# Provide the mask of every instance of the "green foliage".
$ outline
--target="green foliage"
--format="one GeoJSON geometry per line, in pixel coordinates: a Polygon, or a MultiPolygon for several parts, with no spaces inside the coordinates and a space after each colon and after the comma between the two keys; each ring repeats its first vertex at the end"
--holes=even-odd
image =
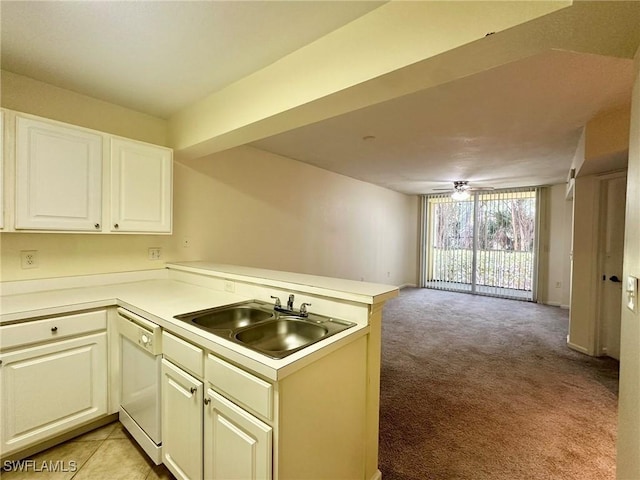
{"type": "MultiPolygon", "coordinates": [[[[533,274],[534,256],[532,252],[523,252],[503,250],[480,250],[477,255],[476,284],[479,285],[531,291],[533,274]]],[[[433,248],[432,253],[432,271],[429,280],[470,284],[472,282],[473,252],[469,249],[445,249],[433,248]]]]}

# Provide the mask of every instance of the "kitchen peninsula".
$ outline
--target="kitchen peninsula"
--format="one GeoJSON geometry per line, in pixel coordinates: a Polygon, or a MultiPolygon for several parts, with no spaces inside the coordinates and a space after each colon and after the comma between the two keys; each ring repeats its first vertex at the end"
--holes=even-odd
{"type": "Polygon", "coordinates": [[[6,458],[28,454],[45,443],[119,411],[122,387],[121,378],[122,366],[118,316],[143,318],[162,330],[162,460],[178,478],[221,478],[233,472],[256,471],[263,478],[377,478],[380,349],[380,331],[383,303],[398,294],[397,287],[301,274],[203,262],[174,263],[161,270],[3,283],[0,348],[2,393],[2,456],[6,458]],[[273,297],[285,298],[294,294],[297,307],[306,302],[311,313],[354,323],[352,327],[310,345],[280,359],[274,359],[173,318],[178,315],[251,300],[274,303],[273,297]],[[66,351],[77,351],[81,362],[75,378],[90,380],[94,385],[73,384],[64,391],[55,392],[55,382],[61,362],[56,345],[65,344],[66,351]],[[36,406],[24,387],[26,375],[48,373],[51,403],[58,410],[38,404],[39,416],[28,416],[36,406]],[[84,392],[88,401],[67,403],[77,411],[59,411],[71,392],[84,392]],[[189,423],[172,426],[172,408],[185,412],[184,404],[189,406],[189,423]],[[52,360],[50,366],[41,361],[33,371],[23,367],[35,354],[52,360]],[[182,432],[189,432],[189,448],[185,449],[179,437],[182,432]]]}

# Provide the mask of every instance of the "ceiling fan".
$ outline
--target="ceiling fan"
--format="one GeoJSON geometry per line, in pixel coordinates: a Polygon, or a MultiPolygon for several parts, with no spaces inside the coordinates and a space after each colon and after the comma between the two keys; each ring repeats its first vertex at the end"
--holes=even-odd
{"type": "Polygon", "coordinates": [[[433,191],[442,191],[451,192],[452,199],[460,201],[461,200],[465,200],[470,197],[470,193],[478,191],[490,191],[495,189],[492,187],[476,187],[470,186],[468,181],[453,181],[453,190],[450,188],[434,188],[433,191]]]}

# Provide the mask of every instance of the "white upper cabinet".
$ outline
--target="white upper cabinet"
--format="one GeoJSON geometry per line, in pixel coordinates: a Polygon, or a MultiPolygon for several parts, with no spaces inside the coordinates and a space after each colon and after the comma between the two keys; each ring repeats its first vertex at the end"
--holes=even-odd
{"type": "Polygon", "coordinates": [[[82,231],[95,231],[101,229],[102,207],[102,139],[101,135],[73,127],[69,127],[17,116],[16,121],[16,206],[15,229],[28,229],[82,231]]]}
{"type": "MultiPolygon", "coordinates": [[[[6,203],[7,213],[6,231],[16,230],[111,233],[147,233],[170,234],[172,230],[172,149],[114,136],[109,134],[16,112],[5,111],[10,117],[11,127],[15,118],[15,138],[8,134],[4,138],[7,143],[5,149],[9,157],[4,159],[4,171],[9,181],[5,184],[12,190],[15,183],[15,207],[6,203]]],[[[13,191],[7,191],[4,198],[8,201],[13,199],[13,191]]]]}
{"type": "Polygon", "coordinates": [[[168,149],[126,139],[111,138],[111,231],[130,232],[152,232],[171,233],[172,151],[168,149]]]}

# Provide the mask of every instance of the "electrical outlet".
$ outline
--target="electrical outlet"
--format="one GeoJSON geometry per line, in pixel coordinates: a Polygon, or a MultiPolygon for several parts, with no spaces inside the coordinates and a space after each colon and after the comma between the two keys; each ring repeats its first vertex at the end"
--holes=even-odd
{"type": "Polygon", "coordinates": [[[190,246],[190,239],[185,237],[184,239],[183,237],[182,244],[183,248],[189,248],[190,246]]]}
{"type": "Polygon", "coordinates": [[[148,250],[148,259],[151,260],[160,260],[161,256],[161,248],[159,247],[150,247],[148,250]]]}
{"type": "Polygon", "coordinates": [[[224,283],[224,288],[226,292],[233,293],[235,292],[235,284],[234,282],[229,280],[225,280],[224,283]]]}
{"type": "Polygon", "coordinates": [[[38,259],[36,250],[31,250],[27,251],[21,251],[21,269],[32,269],[38,267],[38,259]]]}

